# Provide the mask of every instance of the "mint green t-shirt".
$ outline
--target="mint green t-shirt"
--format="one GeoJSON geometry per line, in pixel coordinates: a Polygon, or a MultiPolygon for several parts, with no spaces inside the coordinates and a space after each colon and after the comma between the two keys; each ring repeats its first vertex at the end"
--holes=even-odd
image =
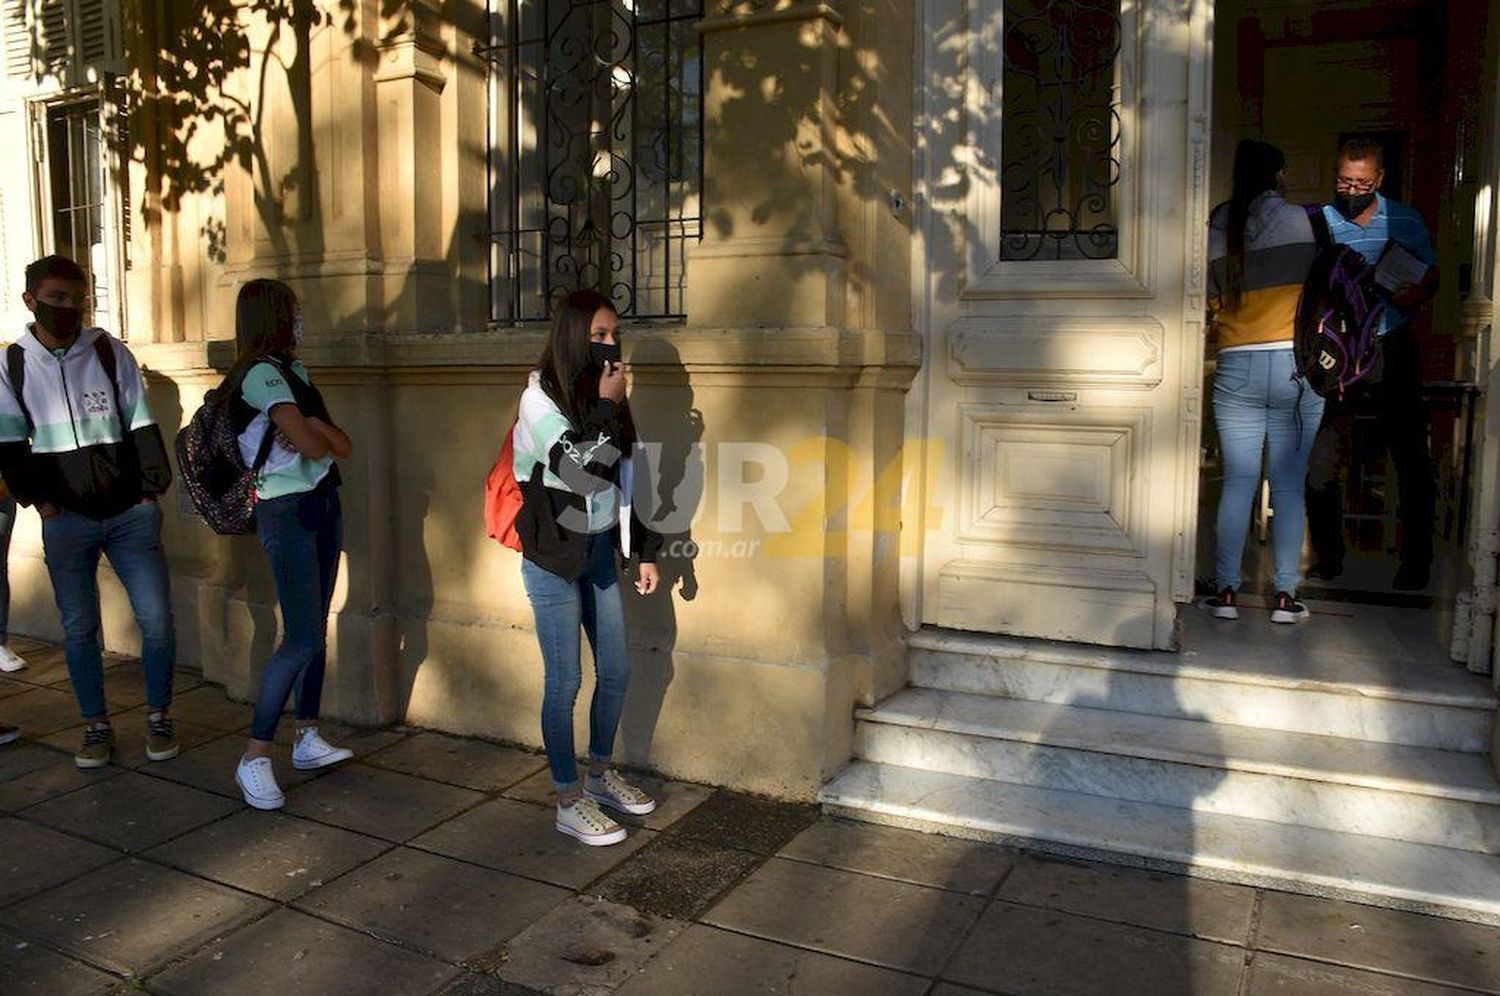
{"type": "MultiPolygon", "coordinates": [[[[268,362],[261,362],[248,369],[242,385],[242,398],[259,413],[239,436],[240,452],[247,466],[252,466],[266,433],[275,429],[269,414],[278,404],[296,404],[295,396],[279,368],[268,362]]],[[[330,471],[334,461],[331,455],[314,461],[275,442],[256,482],[257,498],[264,500],[312,491],[330,471]]],[[[291,370],[306,384],[311,385],[311,375],[300,361],[292,361],[291,370]]]]}

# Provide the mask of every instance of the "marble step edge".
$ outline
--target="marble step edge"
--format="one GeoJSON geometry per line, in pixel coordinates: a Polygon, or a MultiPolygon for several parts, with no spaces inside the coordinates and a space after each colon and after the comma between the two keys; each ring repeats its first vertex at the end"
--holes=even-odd
{"type": "Polygon", "coordinates": [[[818,799],[828,814],[959,838],[999,843],[1085,860],[1105,862],[1492,925],[1500,925],[1500,858],[1441,847],[1219,814],[1194,813],[1173,808],[856,761],[825,785],[818,799]]]}
{"type": "Polygon", "coordinates": [[[1495,693],[1481,690],[1457,692],[1404,688],[1358,680],[1331,680],[1280,675],[1269,672],[1228,670],[1188,661],[1167,652],[1151,652],[1065,644],[996,635],[924,630],[907,635],[907,650],[966,657],[1072,666],[1136,673],[1159,677],[1294,690],[1315,689],[1322,692],[1494,711],[1500,704],[1495,693]]]}
{"type": "Polygon", "coordinates": [[[972,693],[907,688],[874,707],[856,710],[858,721],[1142,759],[1433,797],[1447,800],[1500,806],[1500,781],[1495,780],[1482,755],[1433,748],[1216,723],[1179,718],[1001,698],[972,693]],[[1378,762],[1395,754],[1470,771],[1471,778],[1446,782],[1396,776],[1380,772],[1378,762]],[[1150,737],[1124,742],[1082,731],[1091,713],[1150,737]],[[1171,745],[1172,740],[1201,731],[1204,726],[1230,741],[1224,750],[1210,753],[1171,745]],[[1233,749],[1236,739],[1252,744],[1276,743],[1286,758],[1255,759],[1233,749]],[[1372,755],[1364,771],[1317,761],[1329,761],[1339,752],[1348,753],[1351,747],[1372,755]],[[944,714],[943,703],[960,702],[970,714],[970,720],[944,714]],[[1291,755],[1301,753],[1303,760],[1292,760],[1291,755]]]}

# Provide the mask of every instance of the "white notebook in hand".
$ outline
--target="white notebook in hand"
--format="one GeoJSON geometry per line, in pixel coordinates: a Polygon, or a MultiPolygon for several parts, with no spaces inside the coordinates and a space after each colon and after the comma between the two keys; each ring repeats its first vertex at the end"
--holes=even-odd
{"type": "Polygon", "coordinates": [[[1415,285],[1420,284],[1429,270],[1429,266],[1415,255],[1393,240],[1388,243],[1376,265],[1373,277],[1375,283],[1388,293],[1394,294],[1407,284],[1415,285]]]}

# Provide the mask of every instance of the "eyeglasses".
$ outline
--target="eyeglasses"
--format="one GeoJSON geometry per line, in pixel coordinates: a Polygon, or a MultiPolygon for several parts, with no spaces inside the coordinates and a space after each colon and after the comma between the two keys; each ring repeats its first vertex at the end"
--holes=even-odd
{"type": "Polygon", "coordinates": [[[1373,180],[1359,180],[1342,177],[1337,177],[1335,187],[1338,192],[1358,195],[1368,193],[1377,189],[1378,183],[1373,180]]]}
{"type": "Polygon", "coordinates": [[[94,302],[91,296],[84,294],[75,295],[59,292],[44,292],[35,296],[37,301],[57,307],[87,309],[91,308],[94,302]]]}

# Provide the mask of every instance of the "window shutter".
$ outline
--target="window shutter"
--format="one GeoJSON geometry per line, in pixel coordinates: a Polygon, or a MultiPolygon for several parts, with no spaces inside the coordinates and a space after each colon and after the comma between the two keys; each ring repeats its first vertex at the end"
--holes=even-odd
{"type": "Polygon", "coordinates": [[[38,19],[35,26],[43,75],[67,82],[72,76],[72,47],[70,38],[68,0],[42,0],[38,19]]]}
{"type": "Polygon", "coordinates": [[[125,73],[121,15],[121,0],[73,0],[74,46],[78,58],[79,82],[100,80],[106,73],[125,73]]]}
{"type": "Polygon", "coordinates": [[[32,75],[32,39],[27,17],[27,0],[3,0],[0,4],[0,30],[3,34],[4,73],[7,80],[24,81],[32,75]]]}

